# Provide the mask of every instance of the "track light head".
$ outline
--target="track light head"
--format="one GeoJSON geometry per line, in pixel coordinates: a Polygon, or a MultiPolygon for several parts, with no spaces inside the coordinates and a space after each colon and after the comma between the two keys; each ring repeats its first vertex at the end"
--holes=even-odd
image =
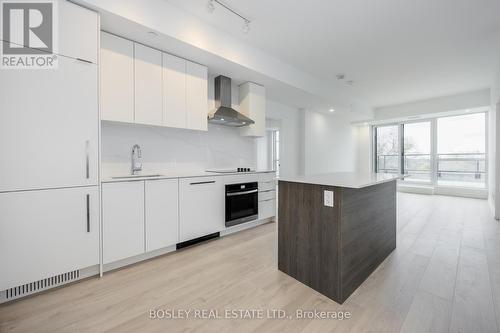
{"type": "Polygon", "coordinates": [[[250,30],[250,21],[248,20],[244,20],[244,24],[242,28],[242,30],[244,34],[248,34],[248,33],[250,30]]]}
{"type": "Polygon", "coordinates": [[[215,6],[213,2],[215,0],[209,0],[207,3],[207,10],[209,13],[213,13],[215,9],[215,6]]]}

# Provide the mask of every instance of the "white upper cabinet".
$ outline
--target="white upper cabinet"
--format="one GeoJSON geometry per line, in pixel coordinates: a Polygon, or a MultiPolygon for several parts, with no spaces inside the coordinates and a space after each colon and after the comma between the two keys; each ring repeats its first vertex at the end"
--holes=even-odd
{"type": "Polygon", "coordinates": [[[206,131],[208,123],[207,119],[208,111],[208,71],[207,67],[191,62],[186,62],[186,128],[196,130],[201,130],[206,131]]]}
{"type": "Polygon", "coordinates": [[[144,181],[130,182],[108,183],[102,185],[102,199],[103,259],[103,263],[105,264],[137,255],[144,253],[145,249],[144,244],[144,181]]]}
{"type": "Polygon", "coordinates": [[[134,122],[134,43],[130,41],[102,31],[101,36],[101,63],[100,67],[101,75],[101,82],[100,86],[101,92],[101,119],[105,120],[126,122],[130,123],[134,122]]]}
{"type": "Polygon", "coordinates": [[[134,42],[106,33],[101,33],[101,119],[106,120],[206,131],[207,127],[208,101],[208,71],[206,67],[134,42]]]}
{"type": "Polygon", "coordinates": [[[254,121],[255,123],[249,126],[240,128],[242,136],[261,137],[265,136],[265,122],[266,106],[265,87],[249,82],[248,82],[241,85],[239,90],[240,108],[240,112],[254,121]]]}
{"type": "Polygon", "coordinates": [[[0,140],[3,144],[0,168],[0,191],[5,191],[97,185],[98,181],[98,66],[66,57],[59,57],[58,70],[2,70],[0,76],[0,89],[2,93],[0,112],[0,140]]]}
{"type": "Polygon", "coordinates": [[[161,126],[163,122],[162,117],[163,112],[162,107],[162,54],[160,51],[135,43],[134,59],[135,77],[135,123],[161,126]]]}
{"type": "Polygon", "coordinates": [[[169,54],[163,53],[163,125],[169,127],[186,128],[186,60],[169,54]]]}
{"type": "Polygon", "coordinates": [[[98,186],[50,190],[14,192],[10,193],[0,193],[0,265],[1,269],[0,280],[0,290],[18,286],[75,270],[93,266],[99,264],[99,193],[98,186]]]}
{"type": "Polygon", "coordinates": [[[147,252],[174,245],[178,243],[178,230],[179,226],[178,203],[178,179],[166,179],[162,180],[149,180],[145,181],[145,199],[146,207],[145,216],[146,250],[147,252]]]}
{"type": "Polygon", "coordinates": [[[66,1],[58,1],[58,15],[57,13],[58,23],[58,53],[68,57],[77,58],[97,64],[98,62],[98,51],[99,21],[98,14],[95,12],[66,1]]]}

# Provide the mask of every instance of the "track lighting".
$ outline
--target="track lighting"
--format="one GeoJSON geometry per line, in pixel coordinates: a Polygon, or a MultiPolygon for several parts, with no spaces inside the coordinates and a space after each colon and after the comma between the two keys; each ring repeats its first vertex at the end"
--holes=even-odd
{"type": "Polygon", "coordinates": [[[209,13],[213,13],[215,9],[214,0],[209,0],[207,4],[207,10],[209,13]]]}
{"type": "Polygon", "coordinates": [[[244,24],[242,28],[243,33],[247,34],[250,30],[250,25],[249,27],[250,21],[246,20],[244,20],[244,24]]]}
{"type": "Polygon", "coordinates": [[[230,7],[220,0],[208,0],[207,5],[207,11],[212,14],[215,10],[215,4],[217,4],[224,8],[228,11],[237,16],[243,20],[243,24],[242,29],[243,33],[247,34],[250,30],[250,20],[245,17],[235,10],[230,7]]]}

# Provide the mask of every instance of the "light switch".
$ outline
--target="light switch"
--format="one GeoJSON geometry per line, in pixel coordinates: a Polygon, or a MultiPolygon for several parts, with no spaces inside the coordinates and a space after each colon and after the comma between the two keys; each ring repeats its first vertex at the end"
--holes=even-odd
{"type": "Polygon", "coordinates": [[[325,190],[324,193],[324,206],[330,207],[334,207],[334,192],[332,191],[325,190]]]}

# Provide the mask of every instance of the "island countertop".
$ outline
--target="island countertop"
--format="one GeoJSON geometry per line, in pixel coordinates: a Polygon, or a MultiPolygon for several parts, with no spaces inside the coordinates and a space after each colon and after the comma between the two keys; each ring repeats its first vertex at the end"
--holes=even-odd
{"type": "Polygon", "coordinates": [[[351,188],[362,188],[403,178],[403,176],[396,174],[374,173],[358,173],[341,172],[337,173],[331,173],[317,174],[302,176],[280,177],[279,181],[283,181],[300,183],[340,187],[351,188]]]}

